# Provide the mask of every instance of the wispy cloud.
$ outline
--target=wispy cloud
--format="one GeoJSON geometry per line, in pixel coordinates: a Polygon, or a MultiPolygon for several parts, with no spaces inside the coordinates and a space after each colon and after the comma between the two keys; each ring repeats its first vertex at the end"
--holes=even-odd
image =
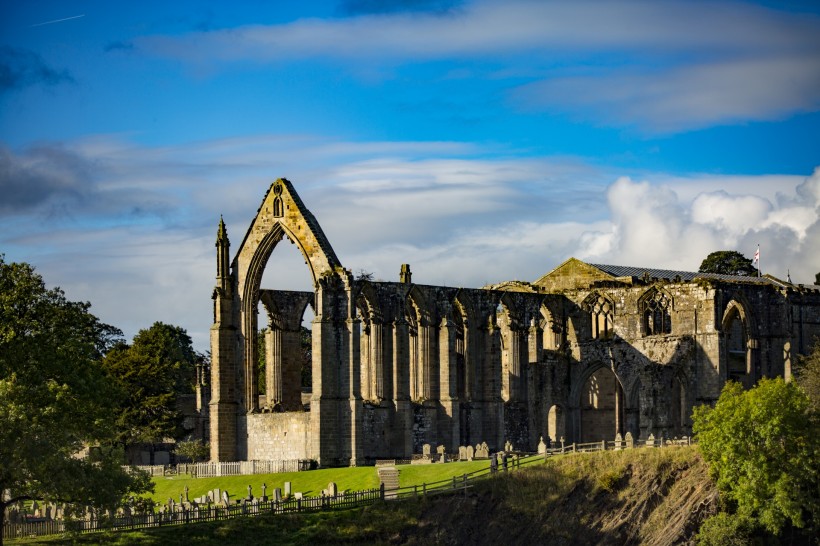
{"type": "MultiPolygon", "coordinates": [[[[520,0],[502,3],[485,1],[466,3],[444,13],[408,12],[400,10],[335,19],[306,19],[279,25],[253,25],[215,31],[138,38],[135,43],[144,51],[208,67],[231,62],[288,63],[308,58],[338,63],[356,73],[366,73],[365,65],[396,66],[427,61],[492,60],[493,69],[472,69],[471,78],[497,78],[510,74],[511,104],[518,108],[562,112],[616,126],[630,125],[649,132],[672,132],[751,120],[770,120],[820,108],[820,19],[733,2],[533,2],[520,0]],[[532,75],[522,84],[521,75],[532,75]]],[[[441,77],[450,77],[449,68],[441,77]]]]}

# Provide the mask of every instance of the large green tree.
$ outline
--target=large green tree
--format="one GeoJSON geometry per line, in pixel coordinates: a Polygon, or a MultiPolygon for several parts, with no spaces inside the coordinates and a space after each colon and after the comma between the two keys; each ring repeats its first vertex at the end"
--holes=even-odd
{"type": "Polygon", "coordinates": [[[796,383],[777,378],[761,380],[752,390],[744,391],[739,383],[727,382],[715,407],[699,406],[693,414],[693,428],[704,457],[709,464],[718,487],[739,519],[754,522],[775,535],[787,524],[807,530],[815,530],[820,517],[820,478],[818,474],[820,450],[820,432],[816,416],[810,409],[808,396],[796,383]]]}
{"type": "Polygon", "coordinates": [[[109,445],[113,434],[111,418],[116,392],[100,365],[103,355],[122,336],[120,331],[101,322],[89,312],[90,304],[68,301],[60,288],[47,289],[43,280],[29,264],[7,263],[0,254],[0,526],[3,512],[9,504],[28,499],[45,499],[109,507],[116,505],[126,493],[145,491],[150,483],[144,475],[132,475],[122,470],[118,453],[104,447],[94,450],[92,457],[83,458],[74,456],[88,445],[109,445]]]}
{"type": "Polygon", "coordinates": [[[758,272],[751,260],[739,252],[735,251],[724,251],[711,252],[702,262],[699,269],[700,273],[709,273],[729,275],[748,276],[756,276],[758,272]]]}
{"type": "Polygon", "coordinates": [[[102,364],[119,387],[119,407],[115,415],[119,443],[126,446],[138,443],[148,443],[161,441],[165,438],[175,438],[181,436],[183,415],[178,407],[178,395],[192,392],[192,388],[196,362],[199,356],[193,349],[191,339],[183,328],[156,321],[150,328],[139,331],[130,346],[124,343],[117,344],[106,356],[102,364]]]}

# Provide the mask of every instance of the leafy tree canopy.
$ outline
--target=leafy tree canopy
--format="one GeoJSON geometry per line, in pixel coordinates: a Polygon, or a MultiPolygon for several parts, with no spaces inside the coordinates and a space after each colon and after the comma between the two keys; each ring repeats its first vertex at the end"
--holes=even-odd
{"type": "Polygon", "coordinates": [[[119,454],[109,449],[94,449],[94,457],[80,458],[74,457],[86,444],[108,444],[114,434],[109,421],[116,393],[100,365],[100,359],[121,337],[121,331],[101,322],[89,312],[90,303],[69,302],[59,288],[47,289],[43,280],[30,265],[23,263],[7,263],[0,254],[0,492],[10,491],[10,499],[0,495],[0,515],[8,504],[24,499],[48,499],[102,506],[115,506],[125,493],[145,491],[150,483],[144,475],[133,476],[121,470],[119,454]]]}
{"type": "Polygon", "coordinates": [[[185,330],[179,327],[157,322],[149,328],[141,330],[134,338],[131,346],[121,342],[109,352],[103,362],[104,367],[118,385],[120,403],[116,415],[116,424],[118,431],[118,442],[125,445],[144,442],[156,442],[168,437],[178,437],[181,433],[182,415],[177,406],[178,395],[192,392],[192,387],[196,362],[199,357],[192,347],[191,339],[185,330]]]}
{"type": "Polygon", "coordinates": [[[209,444],[194,440],[186,440],[177,443],[174,451],[179,456],[187,458],[192,462],[195,463],[208,457],[210,453],[210,448],[209,444]]]}
{"type": "Polygon", "coordinates": [[[702,262],[699,269],[700,273],[709,273],[729,275],[752,276],[757,276],[757,269],[752,265],[752,260],[747,258],[742,254],[736,251],[716,251],[709,254],[702,262]]]}
{"type": "Polygon", "coordinates": [[[737,516],[757,523],[776,535],[787,522],[798,528],[811,529],[820,521],[820,477],[817,472],[820,443],[817,415],[809,411],[809,398],[794,382],[787,383],[781,378],[761,380],[756,387],[744,392],[739,383],[728,381],[714,409],[704,406],[696,407],[693,417],[693,428],[702,452],[721,492],[736,508],[737,516]]]}

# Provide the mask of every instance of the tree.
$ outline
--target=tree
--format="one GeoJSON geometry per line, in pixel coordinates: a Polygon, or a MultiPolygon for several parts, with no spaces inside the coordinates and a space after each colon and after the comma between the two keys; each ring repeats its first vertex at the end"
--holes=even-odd
{"type": "Polygon", "coordinates": [[[809,398],[794,382],[787,383],[781,378],[761,380],[752,390],[744,391],[739,383],[727,382],[715,407],[699,406],[693,414],[693,426],[700,448],[720,491],[733,506],[737,516],[754,522],[776,535],[787,523],[810,531],[815,528],[820,517],[820,478],[817,471],[820,452],[820,437],[816,415],[809,411],[809,398]]]}
{"type": "Polygon", "coordinates": [[[89,312],[90,303],[70,302],[59,288],[47,289],[43,280],[30,265],[23,263],[7,263],[0,254],[0,542],[2,538],[2,514],[7,506],[20,500],[43,499],[112,508],[129,492],[134,493],[149,490],[150,482],[145,474],[130,474],[122,469],[116,451],[104,447],[93,451],[93,455],[85,458],[75,457],[85,445],[109,444],[114,432],[109,424],[116,392],[100,365],[102,356],[122,336],[119,330],[101,322],[89,312]]]}
{"type": "Polygon", "coordinates": [[[149,328],[140,330],[134,338],[131,346],[121,342],[109,352],[103,362],[103,366],[118,385],[120,401],[116,414],[116,424],[118,432],[118,442],[124,446],[162,441],[165,437],[177,437],[181,435],[183,416],[177,405],[178,395],[192,392],[192,385],[198,356],[186,331],[179,327],[157,322],[149,328]]]}
{"type": "Polygon", "coordinates": [[[750,260],[742,254],[736,251],[717,251],[709,254],[702,262],[699,269],[700,273],[709,273],[729,275],[750,276],[755,276],[759,273],[750,260]]]}
{"type": "Polygon", "coordinates": [[[205,444],[196,440],[187,440],[176,443],[175,452],[178,456],[186,457],[194,463],[209,456],[210,450],[209,444],[205,444]]]}

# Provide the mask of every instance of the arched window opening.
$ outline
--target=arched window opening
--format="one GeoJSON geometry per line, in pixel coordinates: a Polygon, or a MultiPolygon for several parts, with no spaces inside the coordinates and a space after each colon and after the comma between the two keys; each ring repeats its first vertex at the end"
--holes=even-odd
{"type": "Polygon", "coordinates": [[[726,320],[725,337],[727,360],[727,370],[729,379],[742,382],[749,372],[747,351],[748,345],[748,337],[746,324],[737,307],[733,306],[730,310],[726,320]]]}
{"type": "Polygon", "coordinates": [[[409,338],[408,342],[410,383],[410,397],[412,401],[420,402],[424,400],[423,388],[421,346],[420,340],[421,326],[421,322],[418,310],[412,302],[408,300],[405,311],[405,317],[407,321],[409,338]]]}
{"type": "Polygon", "coordinates": [[[684,384],[679,377],[672,377],[668,385],[670,397],[670,421],[671,429],[668,433],[675,436],[681,436],[686,434],[688,415],[686,405],[686,396],[684,384]]]}
{"type": "Polygon", "coordinates": [[[455,332],[455,357],[456,379],[456,394],[460,400],[465,401],[469,398],[467,386],[466,367],[466,346],[465,327],[464,320],[461,309],[455,305],[453,312],[453,321],[455,332]]]}
{"type": "Polygon", "coordinates": [[[382,324],[380,319],[372,309],[368,301],[363,295],[357,299],[357,310],[360,316],[360,322],[358,323],[360,344],[360,372],[361,392],[364,400],[374,403],[380,403],[384,396],[384,378],[382,344],[382,324]]]}
{"type": "Polygon", "coordinates": [[[659,290],[655,290],[650,297],[643,301],[643,325],[645,335],[649,336],[654,335],[671,334],[672,330],[671,323],[671,316],[670,312],[672,305],[671,297],[659,290]]]}
{"type": "Polygon", "coordinates": [[[591,294],[585,301],[585,307],[590,315],[591,323],[591,337],[594,339],[607,339],[611,337],[613,333],[613,327],[614,305],[611,301],[599,294],[591,294]]]}

